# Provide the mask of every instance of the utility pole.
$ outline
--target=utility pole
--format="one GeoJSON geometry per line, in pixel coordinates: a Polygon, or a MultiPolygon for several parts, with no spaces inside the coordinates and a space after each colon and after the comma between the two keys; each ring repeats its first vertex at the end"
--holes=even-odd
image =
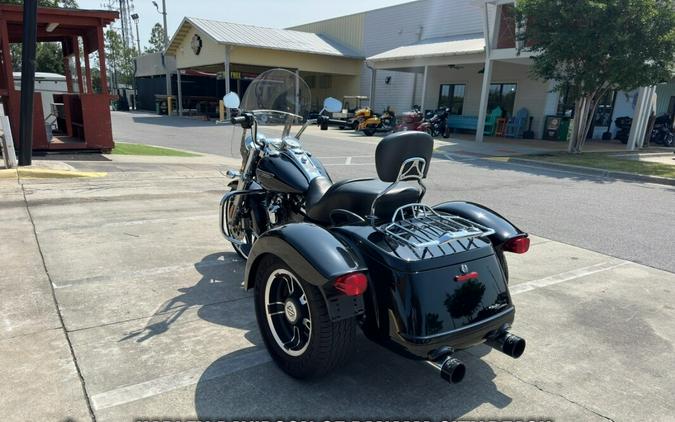
{"type": "Polygon", "coordinates": [[[23,36],[22,59],[21,90],[20,119],[20,147],[19,166],[30,166],[32,162],[33,118],[35,65],[36,65],[37,21],[37,0],[25,0],[23,11],[23,36]]]}
{"type": "Polygon", "coordinates": [[[136,31],[137,45],[138,51],[138,55],[141,55],[142,53],[141,49],[141,45],[139,33],[139,14],[135,13],[131,15],[131,17],[135,23],[136,31]]]}
{"type": "Polygon", "coordinates": [[[166,0],[162,0],[162,9],[160,12],[157,2],[153,0],[152,2],[155,7],[159,13],[163,15],[164,44],[164,64],[166,71],[166,85],[167,107],[167,113],[168,111],[168,104],[172,89],[171,85],[171,73],[168,67],[166,53],[169,43],[167,23],[166,0]]]}

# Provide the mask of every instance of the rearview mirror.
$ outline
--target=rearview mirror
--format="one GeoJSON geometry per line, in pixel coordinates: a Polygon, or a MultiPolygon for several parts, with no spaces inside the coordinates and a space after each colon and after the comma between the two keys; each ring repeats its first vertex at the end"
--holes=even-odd
{"type": "Polygon", "coordinates": [[[340,112],[342,109],[342,105],[341,101],[331,97],[329,97],[324,100],[324,109],[329,112],[333,113],[340,112]]]}
{"type": "Polygon", "coordinates": [[[240,104],[240,99],[236,92],[230,92],[224,96],[223,100],[225,107],[230,108],[238,108],[240,104]]]}

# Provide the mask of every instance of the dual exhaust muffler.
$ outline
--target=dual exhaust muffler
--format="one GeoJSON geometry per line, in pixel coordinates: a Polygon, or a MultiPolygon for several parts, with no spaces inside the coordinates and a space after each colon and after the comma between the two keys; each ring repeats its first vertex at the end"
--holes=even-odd
{"type": "MultiPolygon", "coordinates": [[[[510,333],[506,330],[502,330],[487,338],[485,343],[489,346],[513,358],[519,358],[524,352],[526,345],[526,341],[522,338],[510,333]]],[[[466,373],[466,367],[462,361],[454,357],[450,354],[447,354],[442,362],[429,360],[427,363],[438,370],[441,378],[451,384],[455,384],[462,381],[466,373]]]]}

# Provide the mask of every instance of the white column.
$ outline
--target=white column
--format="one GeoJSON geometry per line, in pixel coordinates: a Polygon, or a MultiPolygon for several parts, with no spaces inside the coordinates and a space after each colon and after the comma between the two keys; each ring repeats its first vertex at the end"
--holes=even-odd
{"type": "MultiPolygon", "coordinates": [[[[227,94],[231,91],[230,82],[230,46],[225,46],[224,68],[225,78],[225,94],[227,94]]],[[[231,113],[229,108],[227,108],[227,116],[226,118],[229,122],[231,118],[231,113]]]]}
{"type": "Polygon", "coordinates": [[[423,113],[424,113],[425,108],[427,91],[428,75],[428,67],[426,64],[424,67],[423,80],[422,85],[421,102],[420,106],[423,113]]]}
{"type": "MultiPolygon", "coordinates": [[[[490,27],[488,9],[488,4],[483,2],[483,26],[485,42],[485,60],[483,78],[481,90],[481,96],[480,100],[476,136],[476,142],[482,143],[484,139],[485,120],[487,113],[487,104],[489,96],[489,90],[492,77],[492,72],[493,62],[491,58],[491,50],[493,42],[492,32],[490,27]]],[[[499,20],[499,16],[496,16],[495,21],[495,27],[499,20]]]]}
{"type": "Polygon", "coordinates": [[[371,78],[370,99],[370,106],[371,110],[374,110],[375,108],[376,85],[377,75],[377,71],[375,68],[371,68],[371,78]]]}
{"type": "Polygon", "coordinates": [[[485,122],[487,114],[487,109],[492,72],[493,61],[487,57],[485,63],[481,93],[476,134],[476,142],[483,142],[484,138],[485,122]]]}
{"type": "Polygon", "coordinates": [[[647,98],[648,91],[648,87],[641,87],[638,91],[638,96],[634,113],[631,127],[627,144],[627,150],[632,151],[636,149],[637,144],[637,140],[640,133],[640,126],[642,126],[642,121],[647,98]]]}
{"type": "Polygon", "coordinates": [[[182,95],[181,76],[181,70],[177,68],[177,99],[178,115],[182,117],[183,115],[182,95]]]}

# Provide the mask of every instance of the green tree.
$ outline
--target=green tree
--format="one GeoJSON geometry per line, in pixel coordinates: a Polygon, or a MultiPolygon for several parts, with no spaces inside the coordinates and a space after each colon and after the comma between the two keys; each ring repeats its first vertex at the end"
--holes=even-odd
{"type": "Polygon", "coordinates": [[[576,101],[573,131],[568,148],[569,152],[581,152],[592,122],[592,118],[598,103],[605,93],[612,90],[630,90],[643,86],[650,86],[670,79],[673,73],[675,50],[675,11],[672,0],[519,0],[516,9],[519,22],[524,29],[520,37],[525,43],[526,49],[535,53],[532,72],[535,77],[545,80],[554,80],[560,87],[564,85],[574,86],[578,93],[576,101]]]}
{"type": "Polygon", "coordinates": [[[156,53],[164,51],[165,47],[164,38],[164,31],[162,26],[160,23],[156,23],[152,28],[151,35],[149,41],[150,47],[146,49],[146,53],[156,53]]]}
{"type": "Polygon", "coordinates": [[[136,48],[125,48],[121,35],[116,31],[111,29],[105,32],[105,40],[106,58],[108,65],[108,74],[113,80],[113,87],[118,84],[123,84],[132,85],[133,83],[135,68],[134,63],[134,59],[137,55],[136,48]]]}

